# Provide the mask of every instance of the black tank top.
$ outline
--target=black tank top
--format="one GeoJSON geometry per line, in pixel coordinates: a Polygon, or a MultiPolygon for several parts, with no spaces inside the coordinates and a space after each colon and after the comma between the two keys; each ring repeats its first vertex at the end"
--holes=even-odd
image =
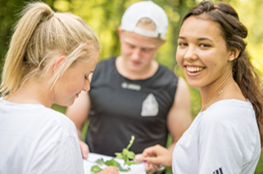
{"type": "Polygon", "coordinates": [[[112,156],[115,156],[114,152],[121,152],[123,148],[126,148],[132,135],[135,135],[135,140],[130,149],[136,153],[140,153],[147,147],[157,144],[164,146],[166,146],[168,132],[167,125],[167,115],[173,103],[178,80],[174,73],[160,64],[157,71],[152,77],[142,80],[129,80],[118,73],[115,63],[117,57],[115,57],[99,63],[94,72],[91,83],[91,88],[89,92],[91,102],[90,121],[86,136],[86,142],[89,146],[90,151],[96,153],[112,156]]]}

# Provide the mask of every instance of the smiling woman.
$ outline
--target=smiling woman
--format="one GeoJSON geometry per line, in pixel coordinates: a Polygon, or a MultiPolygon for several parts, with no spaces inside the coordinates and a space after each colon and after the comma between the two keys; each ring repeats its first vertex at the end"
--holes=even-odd
{"type": "MultiPolygon", "coordinates": [[[[218,91],[226,85],[224,84],[231,76],[232,68],[231,59],[238,57],[240,51],[236,49],[228,50],[224,38],[220,35],[221,31],[216,22],[210,20],[206,20],[204,15],[197,16],[199,17],[193,16],[189,17],[184,23],[180,31],[178,42],[178,47],[176,57],[178,64],[185,75],[187,81],[189,85],[196,88],[200,88],[201,92],[206,91],[208,87],[211,92],[211,97],[203,97],[203,105],[215,95],[214,90],[218,91]],[[196,26],[199,26],[194,30],[191,29],[196,26]]],[[[204,111],[207,108],[203,108],[204,111]]]]}
{"type": "MultiPolygon", "coordinates": [[[[254,173],[256,167],[260,156],[263,137],[263,119],[263,92],[258,76],[250,62],[249,57],[246,51],[246,44],[244,41],[247,35],[247,29],[239,20],[238,14],[229,4],[222,2],[214,4],[209,1],[204,1],[195,7],[186,14],[183,20],[179,35],[176,59],[190,86],[200,89],[202,101],[202,109],[197,116],[189,128],[183,135],[177,143],[174,149],[172,162],[173,172],[178,174],[193,173],[239,173],[241,174],[254,173]]],[[[146,162],[151,162],[168,166],[171,165],[171,155],[158,145],[145,150],[143,154],[146,158],[146,162]]]]}

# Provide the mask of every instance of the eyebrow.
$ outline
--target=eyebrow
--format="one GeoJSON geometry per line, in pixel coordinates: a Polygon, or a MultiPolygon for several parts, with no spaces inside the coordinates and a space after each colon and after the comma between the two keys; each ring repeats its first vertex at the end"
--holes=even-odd
{"type": "Polygon", "coordinates": [[[212,42],[213,42],[211,39],[207,38],[199,38],[197,39],[202,41],[203,40],[208,40],[212,42]]]}
{"type": "MultiPolygon", "coordinates": [[[[155,45],[148,45],[148,47],[141,47],[139,48],[146,49],[155,49],[156,48],[155,45]]],[[[132,43],[127,39],[124,39],[124,41],[125,43],[130,45],[133,46],[137,47],[137,45],[132,43]]]]}
{"type": "MultiPolygon", "coordinates": [[[[200,41],[207,40],[213,42],[211,39],[204,37],[202,38],[201,38],[196,39],[200,41]]],[[[186,40],[186,38],[182,36],[179,36],[178,39],[182,39],[186,40]]]]}

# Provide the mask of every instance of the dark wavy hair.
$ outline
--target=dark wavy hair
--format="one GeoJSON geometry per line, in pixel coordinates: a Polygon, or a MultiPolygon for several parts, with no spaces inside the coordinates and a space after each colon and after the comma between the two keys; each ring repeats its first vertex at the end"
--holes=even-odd
{"type": "Polygon", "coordinates": [[[232,69],[233,77],[236,82],[239,86],[244,96],[252,103],[256,116],[258,127],[260,133],[261,143],[262,148],[263,144],[263,91],[261,82],[257,73],[251,63],[249,55],[246,50],[246,44],[244,40],[247,36],[248,32],[246,27],[239,21],[239,17],[237,13],[234,8],[227,3],[223,2],[219,2],[214,4],[210,1],[203,1],[197,6],[190,10],[183,18],[182,23],[183,24],[185,20],[191,16],[197,16],[202,15],[205,19],[214,21],[219,24],[222,36],[226,43],[227,48],[231,50],[236,49],[240,50],[240,53],[237,58],[233,61],[232,65],[232,69]]]}

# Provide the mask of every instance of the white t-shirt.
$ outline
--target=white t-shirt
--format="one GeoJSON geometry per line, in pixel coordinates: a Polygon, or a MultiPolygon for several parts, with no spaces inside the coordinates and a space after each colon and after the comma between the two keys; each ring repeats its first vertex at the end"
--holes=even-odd
{"type": "Polygon", "coordinates": [[[21,104],[11,103],[0,98],[0,173],[3,174],[80,174],[84,173],[83,163],[79,145],[76,128],[73,122],[69,118],[62,114],[49,108],[44,107],[43,105],[33,104],[21,104]]]}
{"type": "Polygon", "coordinates": [[[217,102],[212,105],[205,111],[199,113],[187,131],[183,135],[176,145],[173,154],[172,171],[176,174],[253,174],[257,165],[261,151],[259,131],[257,125],[254,111],[251,103],[233,99],[229,100],[222,100],[217,102]]]}

